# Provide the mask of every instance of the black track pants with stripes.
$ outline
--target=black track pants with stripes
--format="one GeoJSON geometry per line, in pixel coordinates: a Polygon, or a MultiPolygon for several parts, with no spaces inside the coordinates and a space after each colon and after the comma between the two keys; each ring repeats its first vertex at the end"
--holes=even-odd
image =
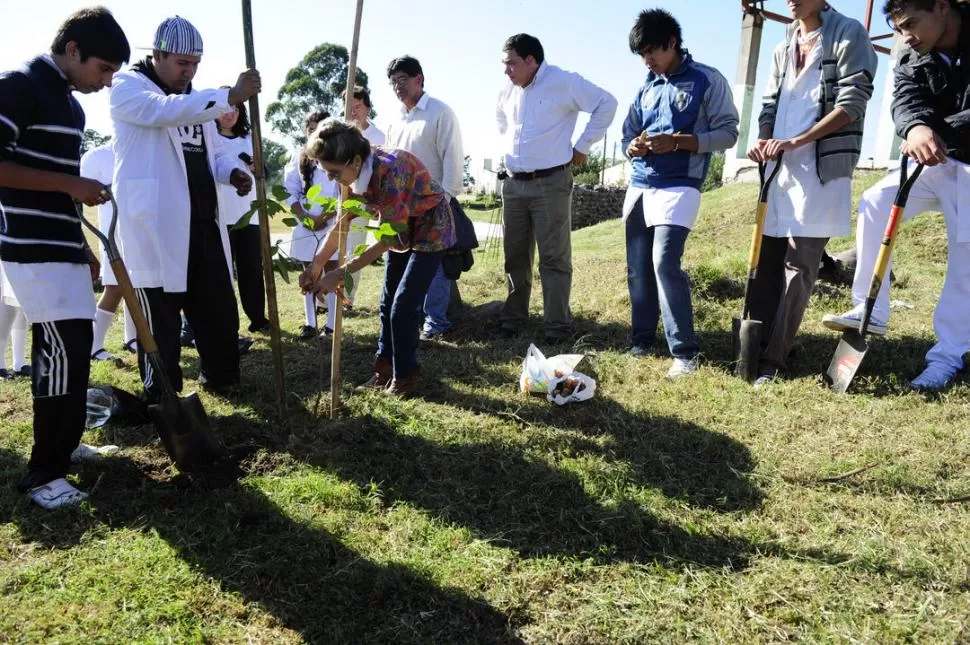
{"type": "Polygon", "coordinates": [[[33,424],[34,442],[28,468],[33,486],[66,476],[70,464],[70,455],[78,445],[85,428],[86,416],[86,397],[90,368],[90,350],[93,339],[93,327],[91,319],[72,319],[52,322],[36,323],[32,324],[32,364],[33,424]]]}
{"type": "MultiPolygon", "coordinates": [[[[181,349],[180,341],[181,323],[180,313],[184,311],[195,335],[195,343],[198,350],[200,377],[213,387],[232,386],[240,381],[240,367],[237,341],[239,324],[238,308],[221,240],[219,225],[215,220],[203,222],[193,219],[191,226],[186,292],[171,293],[159,288],[138,288],[136,293],[157,345],[170,382],[176,391],[182,390],[181,349]]],[[[139,343],[139,366],[148,401],[157,401],[161,395],[161,386],[139,343]]]]}

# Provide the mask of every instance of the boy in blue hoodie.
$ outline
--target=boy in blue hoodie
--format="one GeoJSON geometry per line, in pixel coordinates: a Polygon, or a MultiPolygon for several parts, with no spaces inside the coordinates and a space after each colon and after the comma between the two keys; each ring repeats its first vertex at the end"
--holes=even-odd
{"type": "Polygon", "coordinates": [[[657,325],[662,316],[668,347],[674,360],[666,376],[673,379],[693,373],[698,367],[699,346],[694,333],[689,280],[680,264],[688,234],[694,223],[700,206],[700,188],[706,176],[712,151],[730,149],[737,140],[739,120],[729,83],[716,69],[696,62],[684,47],[680,26],[671,13],[658,9],[641,12],[629,36],[630,50],[641,57],[649,73],[633,102],[623,126],[623,147],[632,164],[632,174],[623,209],[626,232],[628,279],[632,312],[632,355],[647,355],[655,341],[657,325]]]}

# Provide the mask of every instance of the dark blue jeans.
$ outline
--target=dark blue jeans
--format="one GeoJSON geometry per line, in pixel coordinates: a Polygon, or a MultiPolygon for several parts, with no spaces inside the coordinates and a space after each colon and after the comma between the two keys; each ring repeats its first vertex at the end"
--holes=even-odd
{"type": "Polygon", "coordinates": [[[658,322],[661,316],[670,353],[673,357],[688,359],[700,353],[694,332],[689,278],[680,265],[689,229],[675,225],[646,226],[640,205],[632,211],[626,222],[626,238],[628,281],[632,313],[632,341],[634,346],[651,347],[655,341],[658,322]]]}
{"type": "Polygon", "coordinates": [[[428,290],[442,260],[443,252],[419,252],[411,251],[402,253],[390,251],[386,255],[384,284],[379,307],[381,324],[378,340],[378,356],[392,360],[394,379],[406,378],[418,367],[416,355],[421,327],[424,318],[423,305],[428,290]]]}

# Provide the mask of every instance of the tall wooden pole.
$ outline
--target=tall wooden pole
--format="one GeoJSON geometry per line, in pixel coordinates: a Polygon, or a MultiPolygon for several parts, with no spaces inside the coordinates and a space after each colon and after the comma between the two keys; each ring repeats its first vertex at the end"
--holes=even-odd
{"type": "MultiPolygon", "coordinates": [[[[274,366],[277,404],[280,417],[284,414],[286,409],[284,372],[275,277],[272,265],[269,220],[266,207],[266,191],[261,132],[261,121],[257,95],[253,95],[249,100],[249,113],[251,121],[254,169],[257,199],[259,204],[258,213],[262,259],[270,325],[270,340],[274,366]]],[[[251,0],[242,0],[243,26],[247,69],[256,69],[254,46],[251,0]]]]}
{"type": "MultiPolygon", "coordinates": [[[[340,405],[342,320],[343,304],[338,301],[335,314],[333,340],[331,359],[331,401],[330,412],[331,418],[335,418],[340,405]]],[[[356,73],[359,38],[362,15],[363,0],[357,0],[354,29],[347,73],[347,80],[345,94],[344,116],[345,120],[350,120],[351,110],[356,79],[356,73]]],[[[346,260],[346,241],[345,232],[349,227],[342,222],[343,213],[342,202],[350,195],[347,187],[341,186],[337,217],[338,252],[340,260],[346,260]]]]}

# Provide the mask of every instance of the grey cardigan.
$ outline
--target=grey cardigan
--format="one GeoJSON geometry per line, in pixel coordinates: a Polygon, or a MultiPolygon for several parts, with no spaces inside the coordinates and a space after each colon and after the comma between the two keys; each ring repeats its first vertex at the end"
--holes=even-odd
{"type": "MultiPolygon", "coordinates": [[[[868,33],[862,24],[828,7],[821,12],[822,32],[821,90],[819,101],[819,120],[839,106],[853,118],[849,124],[815,142],[816,165],[819,178],[822,183],[841,177],[850,177],[860,158],[866,106],[873,93],[873,81],[878,61],[868,33]]],[[[763,98],[763,106],[759,118],[759,138],[772,139],[780,91],[789,63],[792,37],[798,23],[792,23],[786,33],[786,39],[774,49],[771,73],[763,98]]]]}

